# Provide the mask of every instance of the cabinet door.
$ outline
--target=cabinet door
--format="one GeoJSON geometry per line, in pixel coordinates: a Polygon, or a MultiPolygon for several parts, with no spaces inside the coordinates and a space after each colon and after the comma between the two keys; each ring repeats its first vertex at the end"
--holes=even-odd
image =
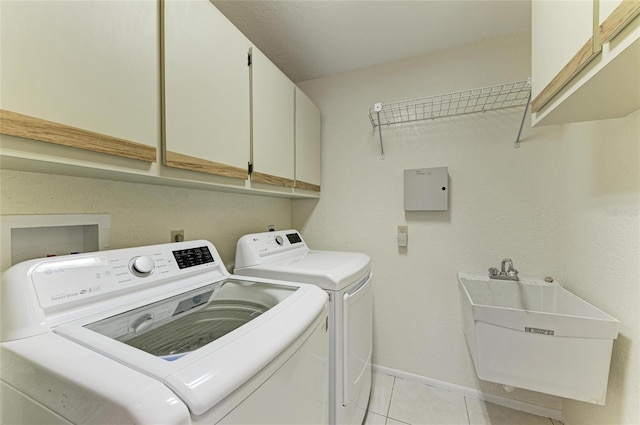
{"type": "Polygon", "coordinates": [[[599,0],[599,24],[601,25],[615,10],[618,7],[623,3],[623,0],[599,0]]]}
{"type": "Polygon", "coordinates": [[[252,160],[253,166],[252,181],[288,187],[294,186],[294,97],[295,85],[265,56],[257,48],[252,47],[252,123],[253,127],[252,148],[252,160]]]}
{"type": "Polygon", "coordinates": [[[599,2],[568,1],[564,2],[549,2],[534,0],[532,10],[532,41],[541,38],[535,36],[536,29],[543,31],[546,27],[545,22],[552,20],[563,22],[575,19],[570,13],[576,4],[589,3],[597,16],[593,30],[594,35],[560,72],[540,91],[536,71],[546,67],[548,61],[540,44],[532,46],[532,77],[533,93],[539,92],[532,102],[532,125],[550,125],[622,117],[640,108],[640,62],[640,0],[603,0],[599,2]],[[592,40],[596,40],[597,48],[592,46],[592,40]]]}
{"type": "Polygon", "coordinates": [[[640,14],[640,1],[636,0],[599,0],[599,13],[600,39],[601,43],[607,43],[612,39],[634,19],[640,14]]]}
{"type": "Polygon", "coordinates": [[[158,8],[154,2],[98,1],[22,1],[0,1],[1,59],[1,132],[5,134],[153,162],[156,158],[156,149],[160,140],[158,107],[159,103],[158,8]]]}
{"type": "Polygon", "coordinates": [[[592,1],[559,1],[533,0],[532,5],[532,99],[532,112],[538,111],[578,72],[598,53],[593,47],[592,39],[594,28],[594,7],[592,1]]]}
{"type": "Polygon", "coordinates": [[[164,163],[168,166],[230,177],[246,179],[250,148],[250,111],[248,55],[250,43],[208,0],[183,1],[169,0],[163,2],[164,76],[164,163]]]}
{"type": "Polygon", "coordinates": [[[296,88],[295,107],[295,187],[297,188],[316,191],[320,191],[321,175],[321,113],[319,109],[300,89],[296,88]]]}

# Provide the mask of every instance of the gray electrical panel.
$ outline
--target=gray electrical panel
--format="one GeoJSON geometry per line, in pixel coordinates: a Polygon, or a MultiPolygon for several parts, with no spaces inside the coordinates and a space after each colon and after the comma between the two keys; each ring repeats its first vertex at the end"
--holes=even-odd
{"type": "Polygon", "coordinates": [[[410,169],[404,170],[404,211],[444,211],[448,210],[448,167],[438,167],[434,168],[410,169]]]}

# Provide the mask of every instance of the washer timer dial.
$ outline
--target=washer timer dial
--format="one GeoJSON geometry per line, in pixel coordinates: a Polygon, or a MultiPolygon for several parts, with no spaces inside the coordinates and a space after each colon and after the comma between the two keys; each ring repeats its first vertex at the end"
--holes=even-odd
{"type": "Polygon", "coordinates": [[[275,238],[275,240],[278,246],[282,246],[284,242],[284,240],[281,235],[277,235],[275,238]]]}
{"type": "Polygon", "coordinates": [[[138,256],[140,257],[135,257],[130,261],[129,266],[130,269],[133,274],[140,277],[144,277],[148,276],[152,273],[155,268],[155,263],[153,259],[147,256],[138,256]]]}

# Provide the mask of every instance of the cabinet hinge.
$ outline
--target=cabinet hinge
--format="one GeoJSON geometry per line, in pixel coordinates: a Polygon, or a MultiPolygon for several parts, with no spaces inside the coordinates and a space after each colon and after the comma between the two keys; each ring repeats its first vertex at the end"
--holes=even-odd
{"type": "Polygon", "coordinates": [[[249,162],[248,165],[248,174],[252,174],[253,170],[253,164],[249,162]]]}

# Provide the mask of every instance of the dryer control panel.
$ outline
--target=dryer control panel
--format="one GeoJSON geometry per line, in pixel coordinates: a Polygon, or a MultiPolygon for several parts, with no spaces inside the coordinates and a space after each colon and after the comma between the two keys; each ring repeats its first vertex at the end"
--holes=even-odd
{"type": "Polygon", "coordinates": [[[243,267],[249,267],[263,263],[262,258],[269,256],[280,255],[290,255],[294,252],[296,256],[310,251],[297,230],[275,231],[245,235],[238,240],[235,265],[236,269],[243,267]]]}

